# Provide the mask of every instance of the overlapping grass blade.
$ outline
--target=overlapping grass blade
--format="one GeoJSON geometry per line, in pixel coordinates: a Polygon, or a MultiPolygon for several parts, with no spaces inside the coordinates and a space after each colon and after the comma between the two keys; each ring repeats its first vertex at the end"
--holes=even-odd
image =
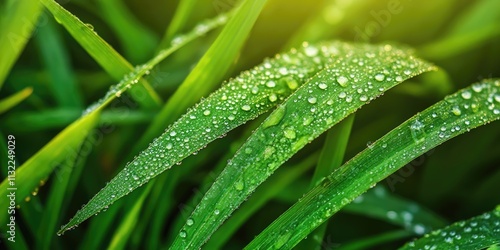
{"type": "Polygon", "coordinates": [[[402,250],[421,249],[449,249],[453,248],[468,249],[483,249],[489,246],[500,243],[500,207],[497,207],[496,209],[465,221],[460,221],[444,228],[432,232],[417,240],[408,243],[400,249],[402,250]]]}
{"type": "Polygon", "coordinates": [[[98,3],[101,15],[113,29],[119,38],[124,50],[124,55],[129,58],[130,61],[134,63],[143,63],[151,56],[158,43],[158,38],[152,31],[148,30],[146,26],[142,25],[129,10],[123,1],[115,0],[100,0],[96,2],[98,3]]]}
{"type": "Polygon", "coordinates": [[[191,154],[199,150],[212,141],[222,136],[234,128],[267,111],[281,102],[296,89],[316,73],[334,60],[334,56],[345,55],[351,47],[342,43],[335,42],[329,44],[320,51],[315,46],[307,46],[275,57],[231,80],[199,104],[189,111],[170,127],[145,150],[131,162],[73,218],[68,225],[64,226],[63,231],[83,221],[154,177],[191,154]],[[311,50],[315,50],[315,55],[311,56],[311,50]]]}
{"type": "Polygon", "coordinates": [[[24,1],[11,1],[2,4],[5,9],[0,10],[0,48],[3,48],[0,63],[0,89],[2,88],[4,81],[13,65],[24,48],[25,45],[31,36],[40,15],[42,11],[42,7],[38,0],[26,0],[24,1]]]}
{"type": "Polygon", "coordinates": [[[15,106],[27,98],[32,94],[33,90],[30,86],[2,100],[0,100],[0,114],[1,114],[7,111],[15,106]]]}
{"type": "MultiPolygon", "coordinates": [[[[152,140],[161,134],[164,129],[166,124],[170,124],[180,117],[186,110],[197,102],[201,98],[209,94],[224,78],[229,68],[237,57],[240,50],[247,38],[255,22],[267,0],[245,0],[237,8],[229,21],[217,38],[176,91],[169,99],[143,135],[132,152],[135,154],[141,150],[152,140]]],[[[198,25],[194,30],[205,30],[204,25],[198,25]]],[[[176,40],[181,40],[185,38],[176,36],[176,40]]]]}
{"type": "MultiPolygon", "coordinates": [[[[413,57],[409,51],[397,49],[390,45],[382,45],[343,44],[346,54],[338,58],[330,65],[308,80],[306,84],[299,88],[267,118],[235,155],[204,197],[184,226],[171,247],[173,249],[188,249],[201,247],[210,236],[247,197],[284,162],[322,133],[388,89],[411,77],[433,69],[431,65],[413,57]]],[[[305,53],[314,58],[323,50],[335,50],[336,48],[309,46],[305,53]]],[[[244,104],[242,110],[251,111],[254,107],[244,104]]]]}
{"type": "Polygon", "coordinates": [[[488,80],[484,82],[475,84],[448,97],[408,120],[371,145],[368,149],[363,151],[330,175],[269,226],[248,245],[246,249],[269,248],[292,248],[313,230],[362,193],[418,156],[446,141],[469,130],[496,120],[500,119],[500,80],[488,80]]]}
{"type": "MultiPolygon", "coordinates": [[[[53,15],[57,21],[63,25],[68,31],[78,42],[103,68],[107,72],[117,81],[122,79],[125,75],[134,70],[133,66],[128,62],[96,33],[91,27],[83,22],[66,10],[53,0],[40,0],[53,15]]],[[[159,107],[162,101],[158,95],[146,80],[142,79],[137,80],[140,84],[131,85],[132,88],[130,92],[132,96],[138,103],[147,108],[155,108],[159,107]]]]}
{"type": "MultiPolygon", "coordinates": [[[[15,173],[16,201],[19,204],[39,185],[40,181],[46,179],[55,168],[69,156],[67,152],[74,152],[79,146],[89,132],[91,132],[99,117],[99,112],[96,112],[80,119],[76,122],[66,128],[27,161],[18,168],[15,173]]],[[[5,178],[0,185],[0,194],[6,197],[9,191],[8,188],[11,187],[9,178],[5,178]]],[[[0,217],[1,225],[5,225],[6,213],[0,217]]],[[[7,211],[8,203],[1,203],[0,208],[7,211]]]]}

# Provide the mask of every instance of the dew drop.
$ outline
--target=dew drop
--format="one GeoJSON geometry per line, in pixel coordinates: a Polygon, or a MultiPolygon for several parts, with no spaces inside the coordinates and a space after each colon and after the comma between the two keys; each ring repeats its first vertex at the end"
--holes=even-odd
{"type": "Polygon", "coordinates": [[[186,238],[187,234],[186,231],[182,230],[181,232],[180,230],[179,236],[182,238],[186,238]]]}
{"type": "Polygon", "coordinates": [[[350,103],[351,101],[352,103],[352,96],[347,96],[346,98],[346,102],[350,103]]]}
{"type": "Polygon", "coordinates": [[[210,115],[211,111],[210,110],[206,110],[202,113],[206,116],[210,115]]]}
{"type": "Polygon", "coordinates": [[[347,96],[346,92],[343,92],[339,93],[339,98],[345,98],[347,96]]]}
{"type": "Polygon", "coordinates": [[[454,106],[451,111],[452,111],[453,114],[457,116],[461,115],[461,111],[458,106],[454,106]]]}
{"type": "Polygon", "coordinates": [[[346,87],[348,80],[348,78],[344,76],[341,76],[337,77],[337,82],[338,82],[340,86],[345,87],[346,87]]]}
{"type": "Polygon", "coordinates": [[[244,185],[243,181],[239,180],[236,182],[235,182],[234,186],[236,190],[240,191],[243,190],[244,186],[244,185]]]}
{"type": "Polygon", "coordinates": [[[376,80],[380,82],[384,80],[385,79],[385,75],[381,73],[378,74],[374,76],[376,77],[374,77],[375,79],[376,80]]]}
{"type": "Polygon", "coordinates": [[[296,133],[292,128],[288,128],[284,130],[284,136],[289,139],[295,139],[296,137],[296,133]]]}
{"type": "Polygon", "coordinates": [[[310,57],[316,56],[318,53],[318,48],[317,48],[313,46],[309,46],[305,48],[305,54],[310,57]]]}
{"type": "Polygon", "coordinates": [[[228,118],[228,120],[233,121],[235,118],[235,116],[233,115],[229,115],[228,118]]]}
{"type": "Polygon", "coordinates": [[[276,82],[272,80],[271,80],[267,82],[266,81],[266,86],[270,88],[274,88],[276,86],[276,82]]]}
{"type": "Polygon", "coordinates": [[[360,97],[360,101],[364,101],[363,102],[368,100],[368,97],[364,95],[360,97]]]}
{"type": "Polygon", "coordinates": [[[175,131],[171,131],[170,133],[170,137],[171,135],[172,137],[176,136],[176,132],[175,131]]]}
{"type": "Polygon", "coordinates": [[[166,146],[166,149],[169,149],[167,150],[172,149],[173,145],[170,143],[169,142],[166,146]]]}
{"type": "Polygon", "coordinates": [[[194,224],[194,220],[192,218],[188,218],[186,222],[187,227],[188,226],[192,226],[194,224]]]}
{"type": "Polygon", "coordinates": [[[277,97],[275,94],[271,94],[269,97],[269,101],[273,102],[277,101],[278,98],[277,97]]]}
{"type": "Polygon", "coordinates": [[[318,101],[317,100],[315,97],[309,97],[308,100],[309,103],[314,104],[318,101]]]}
{"type": "Polygon", "coordinates": [[[220,213],[220,212],[217,208],[214,212],[215,215],[219,215],[220,213]]]}
{"type": "Polygon", "coordinates": [[[494,98],[496,102],[500,103],[500,94],[495,94],[494,98]]]}
{"type": "Polygon", "coordinates": [[[470,91],[463,91],[461,94],[462,98],[466,99],[470,99],[471,97],[472,96],[470,91]]]}
{"type": "Polygon", "coordinates": [[[327,88],[328,86],[326,83],[322,82],[321,83],[320,82],[318,86],[320,89],[324,89],[323,90],[327,88]]]}
{"type": "Polygon", "coordinates": [[[245,105],[240,108],[245,111],[248,111],[252,108],[248,105],[245,105]]]}

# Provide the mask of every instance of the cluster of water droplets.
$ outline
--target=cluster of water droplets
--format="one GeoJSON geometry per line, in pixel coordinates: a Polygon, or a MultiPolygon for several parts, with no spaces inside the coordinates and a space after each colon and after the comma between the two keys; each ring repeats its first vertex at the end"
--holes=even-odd
{"type": "Polygon", "coordinates": [[[401,249],[451,249],[468,249],[474,246],[476,248],[480,246],[486,247],[497,242],[497,238],[491,236],[500,234],[500,210],[496,210],[473,218],[469,220],[455,223],[443,229],[433,231],[420,239],[409,243],[401,249]]]}

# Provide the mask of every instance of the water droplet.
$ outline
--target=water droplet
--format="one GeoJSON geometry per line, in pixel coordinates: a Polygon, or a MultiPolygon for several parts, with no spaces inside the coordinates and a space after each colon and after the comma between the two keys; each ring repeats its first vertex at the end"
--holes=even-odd
{"type": "Polygon", "coordinates": [[[308,100],[309,103],[314,104],[318,101],[317,100],[315,97],[309,97],[308,100]]]}
{"type": "Polygon", "coordinates": [[[269,96],[269,101],[274,102],[278,99],[276,95],[274,93],[269,96]]]}
{"type": "Polygon", "coordinates": [[[397,77],[395,78],[397,82],[402,82],[403,81],[403,77],[399,76],[395,76],[397,77]]]}
{"type": "Polygon", "coordinates": [[[264,158],[268,159],[266,158],[268,158],[275,153],[276,149],[275,148],[271,146],[267,146],[264,151],[264,158]]]}
{"type": "Polygon", "coordinates": [[[397,218],[397,213],[394,211],[388,211],[387,214],[386,214],[389,219],[393,220],[397,218]]]}
{"type": "Polygon", "coordinates": [[[305,51],[304,51],[307,56],[312,57],[317,55],[318,53],[318,48],[317,48],[313,46],[309,46],[305,48],[305,51]]]}
{"type": "Polygon", "coordinates": [[[495,94],[494,97],[495,101],[500,103],[500,94],[495,94]]]}
{"type": "Polygon", "coordinates": [[[380,82],[384,80],[385,79],[385,75],[381,73],[377,74],[376,74],[374,78],[376,78],[374,79],[380,82]]]}
{"type": "Polygon", "coordinates": [[[206,116],[210,115],[211,111],[210,110],[206,110],[202,113],[206,116]]]}
{"type": "Polygon", "coordinates": [[[188,218],[186,222],[187,227],[188,226],[192,226],[194,224],[194,220],[192,218],[188,218]]]}
{"type": "Polygon", "coordinates": [[[321,89],[326,89],[328,86],[326,83],[322,82],[320,83],[319,83],[318,87],[321,89]]]}
{"type": "Polygon", "coordinates": [[[345,98],[347,96],[346,92],[340,92],[339,94],[339,98],[345,98]]]}
{"type": "Polygon", "coordinates": [[[347,86],[348,78],[344,76],[340,76],[338,77],[337,78],[337,82],[338,82],[340,86],[344,87],[347,86]]]}
{"type": "Polygon", "coordinates": [[[346,98],[346,102],[350,103],[351,101],[352,103],[352,96],[347,96],[346,98]]]}
{"type": "Polygon", "coordinates": [[[368,97],[364,95],[363,94],[360,98],[360,101],[367,101],[368,99],[368,97]]]}
{"type": "Polygon", "coordinates": [[[292,128],[288,128],[284,130],[284,136],[289,139],[295,139],[296,137],[296,133],[292,128]]]}
{"type": "Polygon", "coordinates": [[[266,81],[266,86],[270,88],[274,88],[276,86],[276,82],[272,80],[271,80],[267,82],[266,81]]]}
{"type": "Polygon", "coordinates": [[[457,116],[461,115],[461,111],[459,107],[458,106],[454,106],[451,111],[452,111],[453,114],[457,116]]]}
{"type": "Polygon", "coordinates": [[[170,137],[171,135],[172,137],[176,136],[176,132],[175,131],[171,131],[170,133],[170,137]]]}
{"type": "Polygon", "coordinates": [[[186,231],[182,230],[181,232],[180,230],[179,236],[182,238],[186,238],[187,234],[186,231]]]}
{"type": "Polygon", "coordinates": [[[240,108],[245,111],[248,111],[252,108],[248,105],[245,105],[240,108]]]}
{"type": "Polygon", "coordinates": [[[217,208],[214,212],[215,215],[219,215],[220,213],[220,212],[217,208]]]}
{"type": "Polygon", "coordinates": [[[472,89],[476,92],[478,93],[482,91],[483,88],[481,84],[474,84],[473,86],[472,84],[472,89]]]}
{"type": "Polygon", "coordinates": [[[466,99],[470,99],[471,97],[472,96],[470,91],[463,91],[461,94],[462,98],[466,99]]]}
{"type": "Polygon", "coordinates": [[[242,180],[237,180],[239,181],[235,182],[234,186],[236,190],[240,191],[243,190],[244,186],[244,184],[242,180]]]}
{"type": "Polygon", "coordinates": [[[228,120],[233,121],[235,118],[235,116],[233,115],[229,115],[228,118],[228,120]]]}
{"type": "Polygon", "coordinates": [[[166,149],[170,150],[171,148],[172,150],[173,145],[170,143],[169,142],[166,146],[166,149]]]}

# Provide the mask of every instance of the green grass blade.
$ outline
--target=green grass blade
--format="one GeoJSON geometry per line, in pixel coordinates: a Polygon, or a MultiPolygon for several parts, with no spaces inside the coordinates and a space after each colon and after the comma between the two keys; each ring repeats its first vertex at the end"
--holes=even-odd
{"type": "Polygon", "coordinates": [[[0,100],[0,114],[1,114],[9,110],[27,98],[32,94],[34,88],[28,87],[2,100],[0,100]]]}
{"type": "Polygon", "coordinates": [[[61,230],[64,231],[71,227],[80,223],[149,180],[203,147],[212,141],[222,136],[227,132],[269,110],[283,100],[302,84],[332,60],[332,53],[339,54],[345,54],[351,47],[345,46],[341,43],[331,43],[331,51],[327,49],[315,57],[307,56],[308,46],[282,55],[277,55],[274,59],[266,60],[263,64],[241,74],[237,77],[224,84],[222,88],[215,92],[182,117],[131,162],[102,190],[61,230]],[[155,156],[155,161],[151,161],[151,156],[155,156]]]}
{"type": "Polygon", "coordinates": [[[286,249],[294,246],[313,230],[362,193],[418,156],[452,138],[469,130],[496,120],[500,119],[500,80],[489,80],[482,83],[475,84],[448,97],[408,120],[390,132],[363,151],[330,175],[269,226],[248,245],[246,249],[267,248],[279,246],[286,249]],[[290,228],[295,228],[294,232],[290,232],[290,228]]]}
{"type": "MultiPolygon", "coordinates": [[[[245,0],[236,10],[220,34],[195,67],[176,91],[170,98],[160,112],[153,121],[138,143],[133,153],[139,152],[152,140],[161,134],[167,124],[174,122],[181,115],[191,106],[195,104],[200,98],[209,94],[223,79],[232,63],[236,58],[262,9],[267,0],[245,0]]],[[[203,29],[202,25],[194,29],[203,29]]]]}
{"type": "Polygon", "coordinates": [[[417,235],[421,235],[433,229],[442,227],[446,225],[447,221],[423,207],[417,203],[402,198],[389,193],[383,186],[377,186],[358,197],[351,203],[345,206],[341,211],[358,214],[382,220],[392,224],[398,225],[410,232],[417,235]]]}
{"type": "Polygon", "coordinates": [[[198,0],[181,0],[178,5],[175,14],[166,30],[159,47],[163,48],[167,47],[170,42],[174,37],[177,34],[183,29],[193,11],[198,4],[198,0]]]}
{"type": "MultiPolygon", "coordinates": [[[[28,196],[39,185],[40,181],[48,177],[58,164],[68,157],[68,150],[78,147],[87,135],[93,128],[99,116],[98,112],[84,117],[65,129],[33,156],[21,166],[17,168],[15,173],[16,201],[20,205],[24,198],[28,196]]],[[[5,178],[0,185],[0,193],[4,198],[10,191],[7,189],[11,187],[9,183],[9,178],[5,178]]],[[[5,225],[6,213],[0,217],[1,225],[5,225]]],[[[7,211],[8,203],[1,203],[0,208],[7,211]]]]}
{"type": "Polygon", "coordinates": [[[40,15],[42,11],[42,7],[38,0],[27,0],[23,1],[17,1],[10,3],[1,4],[6,8],[0,11],[0,48],[2,48],[2,53],[0,63],[0,90],[2,87],[4,82],[12,67],[24,48],[25,45],[31,36],[40,15]]]}
{"type": "Polygon", "coordinates": [[[300,162],[285,169],[280,169],[258,188],[254,194],[244,203],[241,206],[212,236],[203,248],[208,249],[223,249],[224,245],[243,224],[257,211],[280,192],[288,186],[293,184],[299,177],[304,175],[317,161],[319,153],[315,153],[308,156],[300,162]]]}
{"type": "Polygon", "coordinates": [[[50,77],[49,81],[52,88],[52,92],[56,101],[59,106],[70,108],[83,108],[83,99],[79,91],[77,81],[72,68],[69,56],[61,37],[57,29],[56,23],[51,19],[49,19],[44,26],[40,27],[38,35],[34,38],[39,48],[42,60],[49,73],[50,77]]]}
{"type": "MultiPolygon", "coordinates": [[[[143,63],[151,56],[158,43],[158,38],[154,33],[150,31],[136,19],[134,15],[128,9],[123,1],[117,0],[97,0],[100,9],[101,15],[113,29],[119,38],[125,54],[129,59],[131,61],[137,63],[143,63]]],[[[169,46],[165,46],[166,49],[169,46]]]]}
{"type": "Polygon", "coordinates": [[[453,248],[474,249],[482,249],[500,243],[500,207],[497,207],[497,209],[472,218],[468,220],[458,222],[439,230],[434,231],[417,240],[407,244],[400,249],[404,250],[417,249],[449,249],[453,248]]]}
{"type": "MultiPolygon", "coordinates": [[[[346,48],[347,54],[341,57],[337,57],[333,63],[317,74],[295,92],[266,119],[240,149],[229,163],[187,221],[171,247],[173,249],[184,249],[199,248],[236,208],[265,180],[282,164],[307,144],[324,132],[371,100],[379,96],[386,90],[411,77],[433,69],[429,64],[415,58],[407,51],[398,49],[388,45],[355,45],[343,44],[346,48]]],[[[309,46],[305,52],[314,57],[326,47],[309,46]]]]}
{"type": "MultiPolygon", "coordinates": [[[[49,196],[46,204],[45,211],[52,211],[56,216],[43,216],[37,234],[37,244],[40,249],[54,249],[51,245],[57,236],[55,234],[58,225],[59,225],[64,213],[66,206],[64,199],[72,196],[76,186],[76,183],[79,178],[79,176],[83,169],[86,156],[81,155],[80,152],[82,147],[80,144],[76,154],[68,156],[55,172],[56,175],[50,189],[49,196]]],[[[82,143],[82,145],[89,141],[85,140],[82,143]]]]}
{"type": "MultiPolygon", "coordinates": [[[[91,27],[83,22],[66,10],[53,0],[40,0],[53,15],[57,21],[63,25],[68,31],[78,42],[99,64],[107,72],[116,80],[120,80],[135,68],[128,62],[96,33],[91,27]]],[[[130,92],[132,96],[138,103],[147,108],[155,108],[159,107],[162,101],[158,95],[146,80],[140,79],[138,84],[134,84],[130,92]]]]}
{"type": "Polygon", "coordinates": [[[369,249],[373,249],[376,245],[397,240],[404,238],[410,237],[412,235],[407,231],[400,230],[396,231],[392,231],[373,236],[366,238],[361,239],[357,239],[352,242],[341,245],[337,250],[348,250],[369,249]]]}

